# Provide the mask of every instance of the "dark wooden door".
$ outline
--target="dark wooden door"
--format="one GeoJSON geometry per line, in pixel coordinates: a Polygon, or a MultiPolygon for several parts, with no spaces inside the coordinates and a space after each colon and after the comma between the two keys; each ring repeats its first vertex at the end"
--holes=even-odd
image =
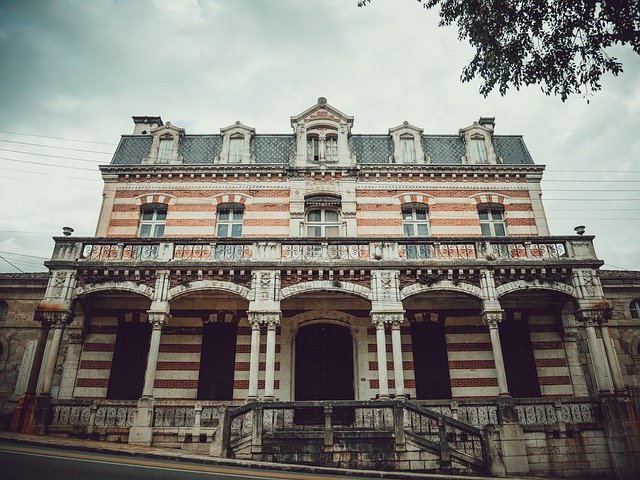
{"type": "Polygon", "coordinates": [[[151,324],[146,321],[140,321],[140,314],[134,314],[132,322],[124,322],[122,318],[119,322],[107,392],[107,399],[138,400],[142,394],[151,333],[151,324]]]}
{"type": "Polygon", "coordinates": [[[235,364],[237,328],[235,323],[216,322],[205,324],[203,329],[198,390],[197,398],[201,400],[232,400],[235,364]]]}
{"type": "Polygon", "coordinates": [[[513,397],[522,398],[537,397],[541,395],[532,342],[531,341],[529,325],[526,321],[514,320],[507,320],[499,323],[499,332],[509,392],[513,397]]]}
{"type": "Polygon", "coordinates": [[[446,399],[451,398],[451,387],[444,325],[436,322],[417,322],[411,324],[412,345],[417,399],[446,399]]]}
{"type": "Polygon", "coordinates": [[[353,343],[350,331],[347,327],[331,324],[316,324],[301,328],[296,337],[295,400],[354,400],[353,351],[353,343]]]}

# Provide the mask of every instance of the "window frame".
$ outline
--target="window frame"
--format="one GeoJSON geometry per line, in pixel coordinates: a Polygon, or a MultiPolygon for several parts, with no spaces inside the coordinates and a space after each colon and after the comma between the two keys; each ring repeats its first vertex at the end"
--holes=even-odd
{"type": "Polygon", "coordinates": [[[401,210],[403,231],[403,236],[406,238],[420,238],[429,237],[431,234],[429,220],[429,211],[427,205],[413,204],[407,204],[402,206],[401,210]],[[427,229],[425,234],[418,234],[419,226],[423,226],[427,229]],[[418,211],[422,210],[424,210],[425,219],[418,219],[418,211]],[[407,227],[411,226],[412,234],[407,234],[407,227]],[[409,219],[405,218],[406,212],[410,212],[411,218],[409,219]]]}
{"type": "Polygon", "coordinates": [[[505,219],[505,212],[503,206],[491,205],[480,205],[478,208],[478,214],[482,236],[493,237],[508,237],[505,219]],[[498,225],[502,228],[503,234],[496,233],[496,225],[498,225]],[[497,211],[500,215],[500,219],[493,218],[497,211]],[[489,230],[489,234],[486,234],[483,226],[487,226],[489,230]],[[487,219],[483,219],[482,215],[485,211],[487,214],[487,219]]]}
{"type": "Polygon", "coordinates": [[[148,204],[141,207],[140,210],[138,232],[138,237],[143,238],[164,238],[166,227],[166,222],[168,214],[168,209],[166,205],[162,204],[148,204]],[[144,219],[144,214],[150,211],[152,212],[152,219],[144,219]],[[150,229],[148,234],[143,234],[143,230],[148,225],[150,229]],[[160,212],[164,212],[164,218],[158,219],[158,215],[160,212]],[[157,235],[157,227],[162,227],[160,235],[157,235]]]}
{"type": "Polygon", "coordinates": [[[0,300],[0,322],[5,321],[7,320],[9,312],[9,307],[8,302],[4,301],[5,300],[0,300]]]}
{"type": "Polygon", "coordinates": [[[472,160],[474,164],[489,164],[489,153],[486,145],[486,141],[485,137],[477,134],[472,136],[469,140],[470,143],[469,148],[470,155],[472,160]]]}
{"type": "Polygon", "coordinates": [[[633,299],[629,304],[629,309],[631,316],[631,318],[636,319],[640,319],[640,299],[633,299]]]}
{"type": "Polygon", "coordinates": [[[340,237],[341,219],[341,213],[339,208],[326,205],[318,205],[307,208],[305,215],[305,237],[310,238],[333,238],[340,237]],[[317,211],[321,212],[319,221],[311,221],[308,216],[312,213],[317,211]],[[328,212],[335,212],[337,219],[334,221],[328,221],[326,218],[328,212]],[[320,228],[320,235],[310,235],[309,232],[310,228],[320,228]],[[327,235],[327,228],[336,228],[336,235],[327,235]]]}
{"type": "Polygon", "coordinates": [[[229,140],[229,144],[228,163],[238,164],[243,162],[244,151],[245,143],[245,136],[239,133],[235,133],[230,136],[229,140]]]}
{"type": "Polygon", "coordinates": [[[401,160],[400,163],[405,164],[415,164],[417,159],[416,149],[415,144],[415,139],[413,135],[409,134],[402,134],[399,138],[399,143],[401,160]],[[408,150],[404,146],[411,146],[408,150]],[[407,152],[409,157],[407,157],[407,152]]]}
{"type": "Polygon", "coordinates": [[[245,209],[244,204],[234,203],[219,204],[216,210],[216,225],[215,230],[216,238],[242,238],[245,209]],[[227,219],[220,218],[223,211],[228,211],[229,215],[227,219]],[[220,234],[221,227],[225,227],[225,234],[220,234]]]}

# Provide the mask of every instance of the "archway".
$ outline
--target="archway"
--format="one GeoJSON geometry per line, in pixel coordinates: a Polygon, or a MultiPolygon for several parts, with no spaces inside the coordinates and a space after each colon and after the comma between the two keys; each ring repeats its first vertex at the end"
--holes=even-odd
{"type": "Polygon", "coordinates": [[[353,341],[349,328],[335,324],[323,323],[316,323],[301,328],[296,336],[295,359],[295,400],[354,400],[353,349],[353,341]]]}

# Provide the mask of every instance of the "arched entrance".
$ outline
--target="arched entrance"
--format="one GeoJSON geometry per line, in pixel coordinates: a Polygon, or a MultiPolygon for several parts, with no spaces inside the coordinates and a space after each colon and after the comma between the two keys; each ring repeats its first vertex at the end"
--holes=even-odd
{"type": "Polygon", "coordinates": [[[352,335],[348,327],[325,323],[320,323],[307,326],[300,329],[296,336],[295,355],[295,400],[354,400],[353,345],[352,335]]]}

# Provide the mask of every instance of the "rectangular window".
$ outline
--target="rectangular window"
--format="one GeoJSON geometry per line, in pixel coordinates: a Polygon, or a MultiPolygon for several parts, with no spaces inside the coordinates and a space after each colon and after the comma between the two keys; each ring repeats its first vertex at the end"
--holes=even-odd
{"type": "Polygon", "coordinates": [[[416,159],[415,149],[415,145],[413,137],[409,138],[400,138],[401,156],[401,163],[415,163],[416,159]]]}
{"type": "Polygon", "coordinates": [[[139,237],[160,237],[164,236],[167,213],[166,208],[160,207],[149,207],[141,210],[141,217],[139,229],[139,237]]]}
{"type": "Polygon", "coordinates": [[[217,214],[217,237],[223,237],[242,238],[242,233],[243,217],[244,209],[235,207],[237,208],[219,208],[217,214]]]}
{"type": "Polygon", "coordinates": [[[158,153],[158,163],[169,163],[171,159],[172,150],[173,146],[173,139],[160,139],[158,153]]]}
{"type": "Polygon", "coordinates": [[[403,227],[404,237],[425,237],[429,235],[428,213],[426,208],[402,208],[403,227]]]}
{"type": "Polygon", "coordinates": [[[497,208],[484,208],[479,210],[479,217],[482,236],[495,236],[499,237],[506,236],[506,230],[504,222],[502,210],[497,208]]]}
{"type": "Polygon", "coordinates": [[[229,159],[229,163],[242,163],[242,158],[244,143],[244,138],[231,138],[230,141],[229,159]]]}
{"type": "Polygon", "coordinates": [[[486,148],[485,141],[482,137],[482,139],[471,139],[471,156],[475,163],[488,163],[487,157],[487,153],[486,148]]]}

